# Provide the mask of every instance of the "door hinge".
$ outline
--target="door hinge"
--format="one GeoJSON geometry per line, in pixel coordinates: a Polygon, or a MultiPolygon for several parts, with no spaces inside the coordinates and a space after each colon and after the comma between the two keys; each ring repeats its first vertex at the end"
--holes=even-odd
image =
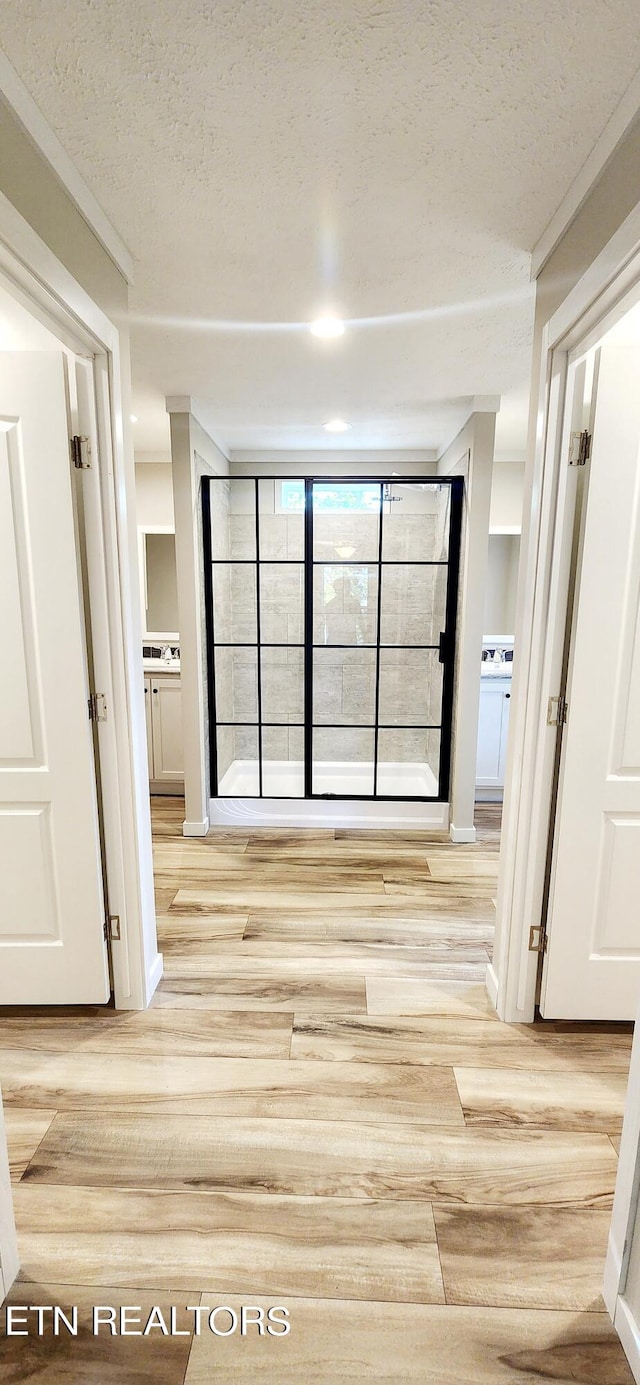
{"type": "Polygon", "coordinates": [[[70,440],[71,446],[71,456],[75,469],[90,469],[92,464],[91,459],[91,450],[89,438],[83,435],[73,435],[70,440]]]}
{"type": "Polygon", "coordinates": [[[88,710],[89,720],[93,722],[105,721],[107,718],[107,709],[106,698],[104,694],[91,693],[88,699],[88,710]]]}
{"type": "Polygon", "coordinates": [[[560,695],[549,698],[547,714],[547,725],[554,726],[566,725],[568,714],[568,704],[564,696],[560,695]]]}
{"type": "Polygon", "coordinates": [[[586,430],[581,431],[575,431],[571,433],[569,445],[569,466],[585,466],[590,456],[591,451],[592,435],[586,430]]]}
{"type": "Polygon", "coordinates": [[[116,915],[106,917],[103,928],[104,936],[105,941],[121,941],[121,933],[120,916],[116,915]]]}
{"type": "Polygon", "coordinates": [[[528,951],[538,953],[545,953],[547,949],[547,937],[544,925],[541,924],[530,927],[528,951]]]}

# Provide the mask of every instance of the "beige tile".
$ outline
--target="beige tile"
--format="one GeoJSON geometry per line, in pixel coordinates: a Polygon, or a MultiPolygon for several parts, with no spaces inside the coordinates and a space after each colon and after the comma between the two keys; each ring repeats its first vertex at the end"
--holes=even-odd
{"type": "Polygon", "coordinates": [[[191,1344],[192,1315],[186,1313],[186,1296],[176,1303],[168,1300],[166,1293],[143,1291],[138,1287],[121,1288],[101,1285],[100,1297],[78,1285],[67,1286],[59,1281],[51,1283],[17,1281],[7,1300],[14,1305],[57,1305],[69,1316],[74,1305],[78,1311],[78,1333],[73,1337],[61,1326],[58,1336],[52,1333],[50,1312],[43,1315],[44,1334],[38,1337],[38,1320],[34,1313],[27,1314],[27,1336],[2,1336],[2,1378],[9,1385],[24,1381],[36,1385],[103,1385],[107,1380],[115,1385],[142,1385],[143,1380],[158,1385],[183,1385],[191,1344]],[[163,1335],[157,1328],[145,1336],[132,1334],[142,1332],[152,1310],[157,1305],[170,1328],[172,1306],[176,1307],[176,1326],[188,1335],[163,1335]],[[114,1336],[106,1324],[93,1336],[93,1309],[97,1303],[115,1307],[117,1330],[114,1336]],[[126,1336],[120,1333],[120,1309],[124,1305],[134,1310],[125,1318],[126,1336]]]}
{"type": "Polygon", "coordinates": [[[176,975],[169,981],[164,979],[154,997],[153,1007],[184,1008],[201,1010],[220,1010],[305,1012],[309,1010],[364,1012],[366,1007],[365,981],[362,975],[300,975],[282,976],[276,971],[271,976],[256,974],[252,969],[237,975],[230,970],[223,975],[206,978],[200,976],[176,975]]]}
{"type": "Polygon", "coordinates": [[[547,1207],[494,1208],[480,1207],[446,1207],[437,1205],[434,1210],[447,1303],[475,1306],[524,1307],[603,1312],[604,1306],[601,1291],[610,1221],[609,1210],[547,1207]]]}
{"type": "MultiPolygon", "coordinates": [[[[336,1302],[294,1298],[288,1305],[291,1330],[288,1336],[254,1335],[241,1339],[236,1335],[218,1339],[207,1333],[194,1341],[185,1385],[210,1385],[215,1373],[236,1385],[396,1385],[533,1385],[544,1380],[561,1385],[633,1385],[633,1379],[615,1331],[606,1315],[372,1303],[336,1302]]],[[[202,1301],[214,1306],[227,1301],[216,1284],[202,1301]]]]}
{"type": "Polygon", "coordinates": [[[28,1181],[96,1186],[272,1192],[277,1194],[436,1200],[453,1204],[610,1206],[618,1166],[615,1153],[606,1135],[570,1132],[453,1130],[403,1124],[368,1124],[340,1121],[230,1118],[90,1111],[60,1113],[28,1168],[28,1181]]]}
{"type": "Polygon", "coordinates": [[[419,909],[415,911],[383,907],[358,910],[357,906],[341,912],[305,914],[298,910],[260,910],[250,913],[243,937],[248,942],[258,938],[270,942],[299,942],[307,946],[315,942],[385,944],[391,960],[403,949],[409,947],[440,950],[457,955],[471,945],[492,946],[494,929],[491,924],[445,919],[435,920],[419,909]]]}
{"type": "Polygon", "coordinates": [[[466,1119],[469,1124],[500,1125],[533,1125],[541,1127],[599,1131],[618,1133],[621,1129],[627,1082],[626,1073],[529,1073],[512,1069],[456,1068],[455,1072],[466,1119]]]}
{"type": "Polygon", "coordinates": [[[213,1270],[227,1293],[294,1295],[312,1293],[319,1297],[443,1303],[444,1299],[432,1210],[428,1202],[294,1197],[248,1193],[172,1192],[53,1186],[33,1183],[19,1185],[15,1205],[24,1279],[46,1280],[54,1270],[59,1280],[72,1285],[131,1284],[173,1290],[203,1288],[213,1270]]]}
{"type": "Polygon", "coordinates": [[[226,1056],[242,1058],[286,1058],[289,1053],[292,1025],[291,1016],[255,1012],[225,1011],[206,1013],[166,1009],[141,1012],[107,1010],[104,1018],[98,1019],[80,1014],[57,1017],[50,1012],[32,1017],[24,1016],[0,1019],[0,1050],[19,1048],[48,1052],[68,1052],[73,1057],[86,1053],[105,1054],[116,1064],[124,1055],[149,1058],[226,1056]]]}
{"type": "Polygon", "coordinates": [[[111,1054],[72,1051],[53,1054],[21,1049],[5,1049],[2,1056],[3,1096],[7,1105],[56,1107],[60,1111],[123,1109],[133,1112],[162,1112],[178,1114],[338,1120],[347,1119],[452,1126],[464,1124],[452,1069],[295,1061],[275,1059],[148,1057],[142,1066],[138,1058],[119,1052],[114,1045],[111,1054]]]}
{"type": "Polygon", "coordinates": [[[295,1018],[291,1057],[340,1061],[390,1062],[497,1068],[512,1067],[528,1071],[576,1073],[611,1072],[627,1075],[632,1037],[626,1034],[611,1034],[606,1047],[601,1033],[589,1033],[586,1026],[575,1026],[580,1032],[572,1033],[570,1025],[508,1025],[499,1022],[496,1016],[487,1020],[433,1016],[348,1016],[312,1014],[295,1018]]]}
{"type": "Polygon", "coordinates": [[[54,1109],[44,1110],[13,1109],[6,1106],[4,1111],[11,1180],[16,1181],[20,1179],[42,1140],[50,1127],[56,1113],[54,1109]]]}
{"type": "Polygon", "coordinates": [[[213,977],[227,973],[239,975],[246,971],[253,975],[283,979],[292,976],[347,975],[352,973],[374,975],[380,974],[388,978],[408,976],[483,979],[490,958],[486,945],[473,942],[448,949],[436,946],[389,948],[386,944],[284,941],[261,938],[243,941],[221,940],[208,951],[164,954],[164,975],[170,983],[175,976],[213,977]]]}
{"type": "Polygon", "coordinates": [[[495,1016],[484,985],[478,981],[459,979],[437,981],[420,978],[391,978],[368,976],[367,981],[367,1008],[370,1015],[436,1015],[486,1019],[495,1016]]]}
{"type": "Polygon", "coordinates": [[[177,918],[170,916],[158,915],[157,922],[158,949],[165,956],[174,955],[183,956],[206,955],[221,940],[234,940],[239,942],[243,936],[248,914],[237,913],[228,915],[220,914],[207,918],[197,915],[192,918],[181,916],[177,918]]]}
{"type": "Polygon", "coordinates": [[[245,881],[239,876],[234,881],[232,872],[219,878],[212,872],[210,889],[182,889],[177,892],[172,905],[171,914],[206,915],[224,908],[225,912],[230,904],[247,913],[257,908],[283,909],[294,908],[310,911],[349,908],[355,896],[361,895],[363,904],[377,903],[385,895],[381,872],[379,882],[374,878],[360,876],[352,885],[343,878],[346,873],[330,870],[307,883],[296,868],[290,868],[291,872],[284,887],[282,869],[276,868],[279,885],[275,884],[273,879],[249,870],[249,881],[245,881]],[[312,884],[316,892],[309,892],[312,884]]]}

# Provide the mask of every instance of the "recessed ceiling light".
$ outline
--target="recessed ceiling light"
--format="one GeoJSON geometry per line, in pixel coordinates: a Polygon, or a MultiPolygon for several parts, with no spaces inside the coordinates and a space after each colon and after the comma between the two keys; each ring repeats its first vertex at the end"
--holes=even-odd
{"type": "Polygon", "coordinates": [[[342,419],[338,418],[333,418],[323,425],[325,432],[337,434],[348,431],[351,425],[342,419]]]}
{"type": "Polygon", "coordinates": [[[343,321],[336,317],[331,315],[326,315],[310,323],[310,331],[316,337],[325,339],[336,338],[343,336],[345,332],[345,325],[343,321]]]}
{"type": "Polygon", "coordinates": [[[134,415],[136,414],[131,414],[130,417],[130,421],[135,424],[138,420],[138,416],[134,415]]]}

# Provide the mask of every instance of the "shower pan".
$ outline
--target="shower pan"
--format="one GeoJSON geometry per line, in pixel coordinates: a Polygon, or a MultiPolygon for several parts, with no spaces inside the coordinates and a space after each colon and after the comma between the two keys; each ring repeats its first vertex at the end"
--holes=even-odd
{"type": "Polygon", "coordinates": [[[312,825],[445,825],[449,786],[456,621],[463,482],[461,478],[263,477],[204,478],[202,485],[204,574],[212,821],[312,825]]]}

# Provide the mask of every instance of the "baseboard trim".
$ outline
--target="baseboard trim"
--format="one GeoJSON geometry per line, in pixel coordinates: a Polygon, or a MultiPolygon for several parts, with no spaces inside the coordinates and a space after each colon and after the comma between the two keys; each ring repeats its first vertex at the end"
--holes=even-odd
{"type": "Polygon", "coordinates": [[[486,970],[485,979],[485,984],[488,996],[494,1009],[497,1014],[498,986],[498,979],[492,963],[489,963],[486,970]]]}
{"type": "Polygon", "coordinates": [[[183,836],[188,837],[205,837],[208,833],[210,829],[210,822],[208,817],[201,821],[183,821],[183,836]]]}
{"type": "Polygon", "coordinates": [[[451,842],[459,844],[473,844],[476,840],[476,830],[474,826],[468,827],[456,827],[452,822],[449,829],[451,842]]]}
{"type": "Polygon", "coordinates": [[[614,1325],[636,1382],[640,1382],[640,1333],[639,1328],[626,1301],[622,1298],[618,1298],[615,1314],[614,1325]]]}
{"type": "Polygon", "coordinates": [[[163,976],[163,954],[157,953],[149,970],[148,981],[147,999],[146,1004],[149,1005],[154,994],[163,976]]]}

